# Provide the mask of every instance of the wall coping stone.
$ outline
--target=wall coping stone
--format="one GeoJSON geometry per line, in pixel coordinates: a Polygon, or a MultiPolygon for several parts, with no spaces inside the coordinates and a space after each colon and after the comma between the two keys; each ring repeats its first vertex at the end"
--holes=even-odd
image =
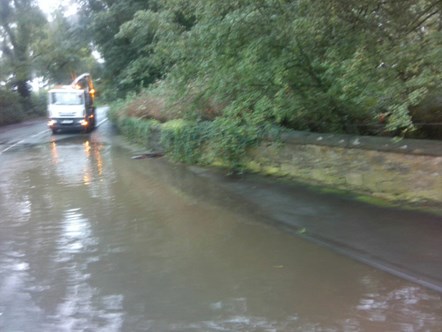
{"type": "Polygon", "coordinates": [[[281,136],[282,142],[289,144],[294,144],[301,145],[306,144],[323,146],[338,147],[350,149],[357,149],[372,150],[398,153],[416,155],[442,156],[442,140],[401,139],[386,137],[382,137],[362,136],[343,134],[314,133],[301,131],[286,131],[281,136]]]}

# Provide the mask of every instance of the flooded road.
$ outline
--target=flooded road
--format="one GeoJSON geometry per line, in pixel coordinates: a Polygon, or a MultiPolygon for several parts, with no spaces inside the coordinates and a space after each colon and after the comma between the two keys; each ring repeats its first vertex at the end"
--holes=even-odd
{"type": "Polygon", "coordinates": [[[372,268],[308,242],[274,227],[253,211],[251,207],[209,181],[163,159],[132,160],[130,152],[113,144],[105,134],[106,128],[101,127],[91,135],[69,135],[10,150],[0,156],[0,331],[408,331],[439,331],[442,326],[442,303],[440,294],[372,268]]]}

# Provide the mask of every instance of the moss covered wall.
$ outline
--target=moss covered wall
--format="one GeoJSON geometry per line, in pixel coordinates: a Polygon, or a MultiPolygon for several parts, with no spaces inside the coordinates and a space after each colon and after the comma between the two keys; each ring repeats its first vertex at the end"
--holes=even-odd
{"type": "MultiPolygon", "coordinates": [[[[250,170],[270,174],[287,176],[306,182],[311,182],[328,185],[334,188],[366,193],[391,200],[422,201],[431,201],[442,203],[442,141],[417,140],[405,139],[400,141],[391,138],[309,133],[292,131],[282,137],[280,142],[265,141],[247,155],[243,161],[250,170]]],[[[129,120],[116,122],[122,133],[137,142],[145,144],[151,151],[163,151],[164,147],[161,140],[162,130],[158,125],[152,125],[149,121],[129,120]]]]}
{"type": "Polygon", "coordinates": [[[253,170],[272,174],[289,176],[304,181],[311,181],[332,186],[341,189],[369,193],[382,198],[412,201],[433,201],[442,202],[442,141],[408,140],[397,141],[390,138],[368,137],[359,137],[344,135],[326,135],[298,132],[294,132],[283,137],[282,143],[265,142],[250,153],[248,165],[253,170]]]}

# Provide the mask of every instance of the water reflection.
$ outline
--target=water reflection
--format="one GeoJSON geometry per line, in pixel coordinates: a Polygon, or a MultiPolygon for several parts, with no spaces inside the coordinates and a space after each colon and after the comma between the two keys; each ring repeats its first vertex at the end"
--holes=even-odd
{"type": "Polygon", "coordinates": [[[429,321],[436,321],[434,317],[425,312],[425,308],[429,301],[438,299],[424,292],[420,288],[411,286],[393,290],[384,294],[382,293],[371,293],[362,298],[357,306],[358,314],[362,319],[380,323],[390,321],[397,321],[398,330],[403,331],[411,331],[423,329],[429,321]],[[414,317],[413,321],[410,321],[410,316],[414,317]],[[394,307],[394,311],[390,310],[394,307]]]}
{"type": "Polygon", "coordinates": [[[89,221],[87,218],[83,217],[81,213],[79,208],[76,209],[70,209],[65,212],[65,216],[61,223],[62,229],[62,233],[59,239],[59,248],[60,252],[67,253],[78,253],[87,246],[95,245],[95,240],[91,237],[91,231],[89,221]]]}
{"type": "Polygon", "coordinates": [[[109,184],[112,180],[113,169],[112,169],[111,160],[103,158],[103,153],[109,153],[109,147],[99,142],[87,138],[78,142],[74,141],[60,142],[52,141],[50,145],[52,170],[51,175],[51,181],[74,187],[81,185],[88,187],[94,197],[103,197],[107,198],[109,194],[109,184]],[[105,172],[107,177],[108,181],[104,180],[105,172]]]}
{"type": "Polygon", "coordinates": [[[54,167],[56,174],[63,183],[70,185],[82,184],[87,186],[91,184],[92,180],[100,180],[93,177],[96,175],[101,176],[103,172],[103,166],[101,154],[103,146],[99,144],[91,144],[89,140],[84,140],[82,144],[82,148],[80,151],[77,144],[68,143],[64,142],[60,143],[53,141],[51,144],[51,152],[52,164],[54,167]],[[100,161],[98,164],[96,161],[97,157],[100,161]]]}
{"type": "Polygon", "coordinates": [[[50,146],[51,154],[52,163],[55,165],[58,164],[59,160],[59,158],[57,148],[57,144],[55,140],[51,140],[50,146]]]}

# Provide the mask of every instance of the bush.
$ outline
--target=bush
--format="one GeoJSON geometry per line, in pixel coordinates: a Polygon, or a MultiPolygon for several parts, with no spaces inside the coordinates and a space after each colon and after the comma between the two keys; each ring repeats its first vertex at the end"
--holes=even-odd
{"type": "Polygon", "coordinates": [[[160,136],[161,147],[173,160],[186,163],[209,164],[217,163],[231,170],[240,170],[242,159],[248,149],[257,145],[268,132],[266,122],[260,118],[254,117],[250,118],[236,113],[234,108],[230,108],[224,116],[216,115],[217,111],[213,111],[211,121],[206,120],[209,116],[203,116],[205,106],[215,107],[213,103],[200,103],[202,111],[192,109],[190,100],[194,101],[196,96],[188,96],[189,101],[182,104],[175,101],[168,108],[166,102],[158,102],[158,89],[154,92],[146,92],[136,96],[129,97],[125,100],[119,100],[112,104],[108,115],[110,119],[117,127],[121,133],[133,142],[147,147],[157,143],[156,139],[160,136]]]}
{"type": "Polygon", "coordinates": [[[204,157],[204,147],[206,146],[209,139],[210,123],[206,122],[199,122],[179,120],[174,120],[162,125],[161,143],[165,150],[169,155],[174,160],[186,163],[198,163],[203,164],[208,162],[204,157]]]}
{"type": "Polygon", "coordinates": [[[186,163],[209,164],[217,164],[231,171],[241,171],[243,158],[246,154],[247,150],[259,144],[264,136],[268,131],[249,124],[247,125],[234,120],[220,117],[213,121],[172,121],[162,125],[162,144],[166,151],[174,160],[186,163]]]}
{"type": "Polygon", "coordinates": [[[14,92],[6,90],[0,90],[0,125],[5,125],[20,122],[24,120],[45,116],[47,109],[47,96],[45,93],[39,94],[32,94],[30,98],[24,99],[14,92]]]}
{"type": "Polygon", "coordinates": [[[30,107],[26,112],[27,117],[39,117],[46,116],[47,114],[47,94],[45,93],[33,93],[31,97],[30,103],[30,107]]]}
{"type": "Polygon", "coordinates": [[[118,126],[118,121],[121,116],[122,116],[122,111],[120,110],[124,109],[125,101],[120,99],[120,100],[115,101],[111,104],[108,112],[108,117],[111,122],[118,126]]]}
{"type": "Polygon", "coordinates": [[[136,95],[128,95],[125,100],[120,100],[115,103],[119,108],[118,112],[124,114],[125,116],[143,119],[153,119],[160,122],[164,122],[185,117],[183,113],[182,99],[178,102],[173,102],[171,96],[171,92],[169,89],[165,89],[162,82],[158,82],[148,90],[144,90],[136,95]]]}
{"type": "Polygon", "coordinates": [[[15,123],[22,121],[25,117],[25,115],[21,101],[20,97],[15,93],[10,91],[2,90],[0,88],[0,125],[3,125],[15,123]]]}

